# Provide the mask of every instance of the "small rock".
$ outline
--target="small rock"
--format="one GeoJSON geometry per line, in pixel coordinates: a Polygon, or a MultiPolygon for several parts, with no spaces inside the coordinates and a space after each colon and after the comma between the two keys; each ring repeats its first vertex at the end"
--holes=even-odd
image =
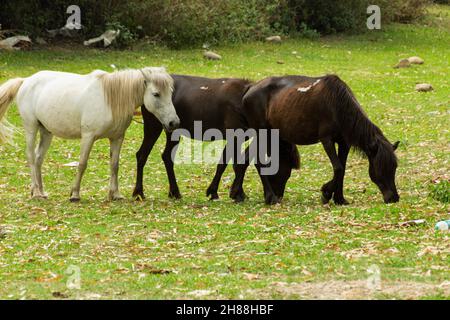
{"type": "Polygon", "coordinates": [[[277,64],[284,64],[284,61],[280,60],[279,61],[278,59],[277,64]]]}
{"type": "Polygon", "coordinates": [[[52,292],[52,296],[56,298],[67,299],[68,297],[68,295],[61,292],[55,291],[56,292],[52,292]]]}
{"type": "Polygon", "coordinates": [[[421,84],[417,84],[415,88],[417,90],[415,91],[424,92],[428,92],[434,90],[431,84],[423,83],[421,84]]]}
{"type": "Polygon", "coordinates": [[[0,49],[13,50],[21,50],[19,49],[30,47],[32,43],[31,39],[27,36],[13,36],[15,37],[10,37],[0,41],[0,49]]]}
{"type": "Polygon", "coordinates": [[[399,63],[393,68],[405,68],[410,67],[411,64],[409,60],[407,59],[403,59],[399,61],[399,63]]]}
{"type": "Polygon", "coordinates": [[[0,226],[0,239],[1,239],[5,238],[7,233],[5,229],[4,228],[0,226]]]}
{"type": "Polygon", "coordinates": [[[421,58],[417,56],[414,56],[407,59],[408,60],[410,64],[418,64],[420,65],[424,63],[424,60],[421,58]]]}
{"type": "Polygon", "coordinates": [[[267,42],[276,43],[281,43],[282,40],[280,36],[269,36],[271,37],[267,37],[266,40],[267,42]]]}
{"type": "Polygon", "coordinates": [[[36,41],[37,44],[42,45],[46,45],[47,43],[44,38],[40,37],[37,37],[35,41],[36,41]]]}
{"type": "Polygon", "coordinates": [[[102,42],[104,47],[108,47],[120,34],[120,30],[108,30],[98,37],[94,38],[93,38],[83,42],[84,46],[90,46],[91,44],[100,43],[102,42]]]}
{"type": "Polygon", "coordinates": [[[222,58],[222,56],[214,52],[210,51],[205,51],[203,54],[203,55],[206,59],[213,60],[221,60],[222,58]]]}

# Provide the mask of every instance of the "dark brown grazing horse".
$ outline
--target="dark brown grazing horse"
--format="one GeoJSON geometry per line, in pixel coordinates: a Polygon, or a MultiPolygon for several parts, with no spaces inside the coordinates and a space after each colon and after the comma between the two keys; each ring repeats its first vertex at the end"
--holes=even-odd
{"type": "MultiPolygon", "coordinates": [[[[399,198],[395,182],[395,176],[397,165],[397,159],[394,152],[398,146],[399,142],[391,144],[376,125],[370,121],[356,99],[350,88],[338,77],[333,74],[317,78],[300,76],[271,77],[258,82],[248,90],[243,99],[244,114],[252,121],[248,125],[255,128],[270,128],[279,129],[280,138],[298,145],[308,145],[321,142],[332,164],[334,172],[333,179],[322,186],[322,201],[327,204],[332,197],[336,204],[348,204],[343,195],[343,182],[347,158],[350,148],[354,147],[368,157],[370,178],[379,188],[386,203],[398,202],[399,198]],[[339,145],[337,153],[334,144],[339,145]]],[[[239,165],[236,172],[236,180],[232,188],[238,188],[245,174],[246,165],[239,165]]]]}
{"type": "MultiPolygon", "coordinates": [[[[180,129],[188,130],[191,138],[199,138],[194,136],[194,121],[201,121],[202,127],[202,141],[204,137],[203,133],[209,129],[218,129],[226,138],[226,129],[248,129],[248,122],[242,113],[242,98],[251,85],[249,80],[228,78],[214,79],[180,75],[172,75],[174,82],[173,104],[180,119],[180,129]]],[[[277,174],[270,176],[260,176],[263,183],[266,203],[271,204],[281,201],[278,196],[283,194],[286,183],[290,176],[292,168],[297,168],[299,164],[299,156],[295,145],[283,141],[280,145],[280,168],[277,174]]],[[[162,126],[153,114],[149,113],[145,108],[141,108],[144,122],[144,137],[141,147],[136,154],[137,162],[137,177],[133,197],[144,199],[143,184],[143,169],[150,153],[162,130],[162,126]]],[[[176,198],[181,198],[174,171],[174,164],[171,156],[173,148],[178,145],[179,140],[172,141],[172,134],[166,133],[166,145],[162,155],[169,181],[169,197],[176,198]]],[[[220,162],[217,166],[216,174],[207,191],[207,195],[214,199],[218,198],[217,192],[221,177],[230,159],[225,159],[227,146],[226,145],[220,162]]],[[[239,203],[246,198],[241,183],[238,188],[234,188],[229,196],[239,203]]],[[[237,152],[241,152],[241,145],[235,145],[234,158],[236,160],[237,152]]],[[[260,172],[260,166],[256,165],[258,172],[260,172]]],[[[233,168],[237,166],[235,161],[233,168]]]]}

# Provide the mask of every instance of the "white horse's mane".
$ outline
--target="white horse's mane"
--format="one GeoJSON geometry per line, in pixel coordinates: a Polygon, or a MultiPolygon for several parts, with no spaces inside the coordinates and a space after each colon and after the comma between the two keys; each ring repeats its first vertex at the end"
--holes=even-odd
{"type": "Polygon", "coordinates": [[[136,108],[143,104],[143,100],[145,91],[145,80],[151,83],[159,90],[163,92],[168,92],[165,90],[173,90],[173,78],[166,72],[165,68],[153,67],[147,67],[142,69],[127,69],[110,73],[98,71],[94,71],[93,74],[98,77],[101,81],[107,102],[111,109],[113,117],[115,123],[126,121],[132,117],[136,108]]]}

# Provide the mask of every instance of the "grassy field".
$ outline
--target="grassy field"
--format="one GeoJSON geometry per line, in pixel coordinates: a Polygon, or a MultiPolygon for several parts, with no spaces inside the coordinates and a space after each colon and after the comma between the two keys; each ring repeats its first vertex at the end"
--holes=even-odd
{"type": "Polygon", "coordinates": [[[250,169],[244,184],[249,199],[242,204],[235,204],[227,197],[233,174],[230,167],[226,172],[220,188],[220,201],[209,202],[204,193],[216,169],[212,164],[178,165],[176,171],[183,198],[177,202],[167,198],[168,184],[161,157],[164,136],[156,144],[146,168],[144,182],[147,198],[144,202],[134,202],[131,198],[135,175],[135,155],[142,138],[142,125],[134,121],[129,129],[121,157],[120,178],[121,190],[127,200],[115,203],[108,202],[109,154],[107,141],[97,141],[82,186],[82,202],[74,205],[67,200],[76,169],[63,165],[78,160],[79,142],[54,139],[44,166],[44,182],[50,197],[45,201],[29,200],[30,177],[25,158],[23,129],[15,105],[9,112],[8,119],[19,128],[15,138],[16,146],[0,145],[0,298],[13,299],[60,298],[101,299],[226,298],[449,298],[450,250],[448,233],[435,232],[434,223],[449,218],[450,205],[432,199],[429,194],[432,182],[450,178],[449,42],[450,9],[442,6],[433,8],[425,21],[415,25],[395,25],[359,36],[326,37],[319,40],[288,40],[279,45],[255,43],[213,48],[224,56],[220,62],[204,61],[200,50],[173,51],[143,45],[128,51],[58,48],[0,53],[0,82],[16,76],[26,77],[42,69],[87,73],[95,69],[112,70],[111,63],[120,68],[165,65],[170,72],[215,77],[224,76],[245,77],[256,80],[272,75],[294,74],[315,75],[335,73],[348,83],[371,118],[391,141],[400,140],[397,182],[401,199],[397,204],[385,205],[376,186],[369,180],[367,160],[354,153],[350,154],[344,192],[351,204],[344,207],[320,204],[320,186],[331,178],[332,168],[320,145],[299,147],[302,159],[302,170],[293,172],[282,205],[264,206],[261,186],[255,170],[250,169]],[[403,69],[392,68],[400,59],[416,55],[426,60],[424,65],[403,69]],[[436,90],[428,93],[414,92],[415,84],[429,82],[436,90]],[[399,223],[412,219],[426,219],[426,224],[414,227],[400,227],[399,223]],[[374,289],[367,285],[367,279],[376,279],[378,270],[382,288],[374,289]],[[78,289],[73,287],[77,274],[80,280],[78,289]]]}

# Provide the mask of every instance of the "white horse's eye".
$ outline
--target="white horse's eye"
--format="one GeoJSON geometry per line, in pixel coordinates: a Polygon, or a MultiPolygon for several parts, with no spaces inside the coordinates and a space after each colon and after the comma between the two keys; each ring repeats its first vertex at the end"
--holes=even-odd
{"type": "Polygon", "coordinates": [[[161,97],[160,96],[160,93],[156,92],[152,94],[154,95],[153,96],[157,98],[161,97]]]}

